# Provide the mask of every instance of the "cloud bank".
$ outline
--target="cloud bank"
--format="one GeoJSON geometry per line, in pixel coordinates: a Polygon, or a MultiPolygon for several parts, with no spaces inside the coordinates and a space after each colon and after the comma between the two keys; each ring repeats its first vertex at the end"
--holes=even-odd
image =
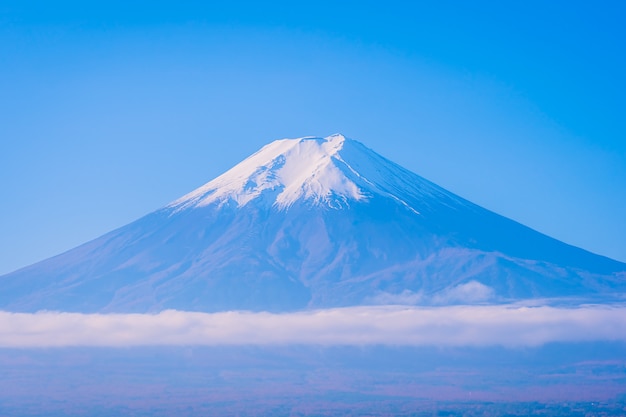
{"type": "Polygon", "coordinates": [[[24,313],[0,312],[0,347],[105,346],[196,345],[276,345],[299,344],[330,345],[369,345],[502,346],[536,346],[551,342],[569,342],[603,340],[610,341],[626,341],[626,306],[589,306],[573,308],[537,307],[522,307],[515,305],[485,306],[415,307],[383,306],[351,307],[279,314],[243,312],[202,313],[169,310],[154,314],[89,314],[54,312],[24,313]]]}

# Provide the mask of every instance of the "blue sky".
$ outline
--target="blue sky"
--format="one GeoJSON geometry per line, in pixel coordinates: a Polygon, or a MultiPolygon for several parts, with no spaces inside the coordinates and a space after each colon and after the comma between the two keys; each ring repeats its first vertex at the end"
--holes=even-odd
{"type": "Polygon", "coordinates": [[[138,218],[212,179],[272,139],[341,133],[358,140],[405,167],[474,202],[566,242],[626,262],[626,42],[626,29],[622,23],[626,8],[621,2],[451,2],[310,2],[305,5],[275,2],[0,2],[0,254],[0,274],[52,256],[138,218]]]}

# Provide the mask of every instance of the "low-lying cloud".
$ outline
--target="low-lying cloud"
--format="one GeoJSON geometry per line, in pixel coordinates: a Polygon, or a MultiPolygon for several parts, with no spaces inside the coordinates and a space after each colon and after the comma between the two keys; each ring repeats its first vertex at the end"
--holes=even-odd
{"type": "Polygon", "coordinates": [[[54,312],[22,313],[0,312],[0,347],[101,346],[197,345],[276,345],[299,344],[328,345],[364,345],[509,346],[535,346],[551,342],[606,341],[626,341],[626,306],[588,306],[572,308],[560,308],[544,306],[524,307],[510,305],[490,306],[408,307],[395,306],[351,307],[278,314],[245,312],[200,313],[169,310],[154,314],[89,314],[54,312]]]}
{"type": "Polygon", "coordinates": [[[468,304],[475,304],[487,302],[495,297],[495,292],[492,288],[477,281],[471,279],[469,282],[445,289],[433,295],[429,296],[424,295],[421,291],[416,292],[406,289],[399,293],[381,292],[367,300],[374,305],[416,305],[420,304],[433,305],[468,304]]]}
{"type": "Polygon", "coordinates": [[[434,296],[432,302],[435,304],[462,303],[476,303],[488,301],[494,297],[495,292],[492,288],[474,280],[464,283],[448,289],[434,296]]]}

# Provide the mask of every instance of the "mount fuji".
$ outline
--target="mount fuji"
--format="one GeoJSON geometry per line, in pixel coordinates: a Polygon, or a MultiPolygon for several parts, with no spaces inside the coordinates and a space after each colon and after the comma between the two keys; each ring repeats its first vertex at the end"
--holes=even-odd
{"type": "Polygon", "coordinates": [[[360,143],[338,134],[324,138],[309,137],[273,141],[222,175],[177,200],[129,224],[64,253],[0,277],[0,309],[29,312],[43,310],[86,312],[153,312],[169,309],[200,311],[244,310],[259,311],[282,311],[375,304],[415,304],[422,305],[504,303],[533,299],[583,303],[622,299],[626,291],[626,265],[561,242],[480,207],[391,162],[360,143]]]}

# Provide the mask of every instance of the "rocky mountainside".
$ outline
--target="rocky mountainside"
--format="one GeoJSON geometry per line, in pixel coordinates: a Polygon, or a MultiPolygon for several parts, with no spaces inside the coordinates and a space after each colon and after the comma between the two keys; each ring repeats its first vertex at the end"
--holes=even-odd
{"type": "Polygon", "coordinates": [[[549,299],[555,302],[602,302],[621,298],[626,291],[626,264],[567,245],[469,202],[382,157],[359,142],[335,134],[326,138],[285,139],[272,142],[227,172],[172,203],[136,221],[60,255],[0,277],[0,309],[15,311],[55,310],[89,312],[152,312],[167,309],[206,311],[236,310],[277,311],[369,304],[413,304],[496,303],[527,299],[549,299]]]}

